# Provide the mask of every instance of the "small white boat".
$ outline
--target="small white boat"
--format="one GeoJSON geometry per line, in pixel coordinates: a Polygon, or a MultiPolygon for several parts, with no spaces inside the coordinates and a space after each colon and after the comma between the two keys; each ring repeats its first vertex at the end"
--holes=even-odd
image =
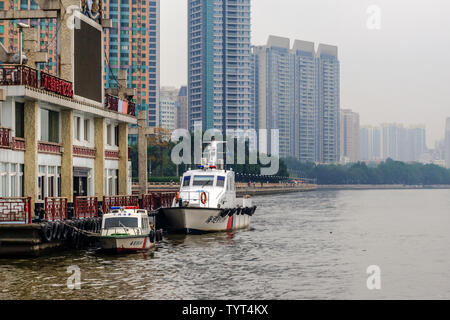
{"type": "Polygon", "coordinates": [[[202,159],[202,165],[195,170],[189,170],[183,175],[179,192],[174,200],[171,208],[165,208],[161,209],[165,224],[165,229],[171,232],[179,232],[187,234],[226,231],[241,229],[249,227],[251,217],[254,213],[256,209],[252,204],[251,198],[247,196],[240,200],[236,199],[235,176],[234,170],[223,170],[223,163],[216,164],[217,160],[217,142],[213,140],[207,150],[207,158],[202,159]]]}
{"type": "Polygon", "coordinates": [[[103,215],[101,234],[98,238],[100,248],[105,251],[118,252],[116,253],[139,251],[148,250],[155,247],[155,242],[162,237],[160,231],[156,232],[154,229],[154,219],[152,223],[146,210],[135,207],[112,207],[108,213],[103,215]]]}

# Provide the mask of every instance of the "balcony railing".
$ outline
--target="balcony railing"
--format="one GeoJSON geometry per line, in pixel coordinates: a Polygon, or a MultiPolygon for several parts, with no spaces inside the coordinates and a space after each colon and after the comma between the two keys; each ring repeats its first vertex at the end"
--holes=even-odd
{"type": "MultiPolygon", "coordinates": [[[[72,82],[67,81],[39,70],[23,65],[0,65],[0,86],[10,86],[23,85],[38,89],[44,90],[68,98],[73,99],[74,94],[72,82]]],[[[117,97],[109,95],[105,95],[105,108],[117,112],[134,116],[136,115],[136,108],[134,103],[126,100],[122,100],[117,97]]]]}
{"type": "Polygon", "coordinates": [[[32,68],[24,65],[4,65],[0,67],[0,85],[25,85],[36,88],[39,88],[38,74],[38,70],[32,68]]]}
{"type": "Polygon", "coordinates": [[[130,115],[135,116],[135,105],[133,102],[119,99],[118,97],[110,95],[106,95],[105,100],[105,108],[116,112],[130,115]]]}
{"type": "Polygon", "coordinates": [[[0,147],[7,148],[11,147],[10,146],[11,140],[11,129],[7,128],[1,128],[0,126],[0,147]]]}

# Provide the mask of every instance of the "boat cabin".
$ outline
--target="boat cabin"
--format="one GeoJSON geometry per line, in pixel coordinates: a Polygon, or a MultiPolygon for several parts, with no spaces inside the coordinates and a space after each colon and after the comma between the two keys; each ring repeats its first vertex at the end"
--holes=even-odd
{"type": "Polygon", "coordinates": [[[236,199],[235,192],[235,179],[234,172],[230,170],[218,170],[214,168],[206,168],[203,166],[199,166],[198,170],[190,170],[185,173],[181,179],[179,198],[182,202],[182,206],[191,206],[217,208],[223,208],[234,207],[236,199]]]}
{"type": "Polygon", "coordinates": [[[111,211],[103,216],[101,236],[123,235],[142,235],[149,234],[154,223],[149,217],[146,210],[133,207],[111,207],[111,211]]]}

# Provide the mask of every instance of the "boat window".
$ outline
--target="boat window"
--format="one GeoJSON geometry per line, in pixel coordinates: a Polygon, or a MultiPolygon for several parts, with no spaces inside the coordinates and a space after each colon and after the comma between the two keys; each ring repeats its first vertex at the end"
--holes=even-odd
{"type": "Polygon", "coordinates": [[[183,187],[191,185],[190,184],[191,176],[185,176],[184,179],[183,183],[183,187]]]}
{"type": "Polygon", "coordinates": [[[200,186],[204,187],[209,186],[213,186],[214,180],[214,176],[194,176],[193,186],[200,186]]]}
{"type": "Polygon", "coordinates": [[[113,218],[106,218],[105,221],[105,229],[120,227],[137,228],[138,226],[138,218],[130,217],[115,217],[113,218]]]}
{"type": "Polygon", "coordinates": [[[218,176],[217,179],[216,186],[219,187],[224,187],[225,183],[225,177],[223,176],[218,176]]]}

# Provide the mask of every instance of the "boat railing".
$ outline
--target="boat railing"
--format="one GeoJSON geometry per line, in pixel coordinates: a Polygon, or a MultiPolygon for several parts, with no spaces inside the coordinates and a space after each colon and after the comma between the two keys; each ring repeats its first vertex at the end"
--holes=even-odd
{"type": "Polygon", "coordinates": [[[207,191],[181,191],[180,193],[180,197],[183,202],[187,200],[189,204],[197,204],[201,206],[209,207],[210,203],[210,193],[207,191]],[[202,193],[206,193],[206,201],[204,204],[201,200],[201,197],[202,193]],[[188,198],[185,197],[186,193],[188,196],[188,198]],[[196,197],[192,196],[196,194],[196,197]]]}

